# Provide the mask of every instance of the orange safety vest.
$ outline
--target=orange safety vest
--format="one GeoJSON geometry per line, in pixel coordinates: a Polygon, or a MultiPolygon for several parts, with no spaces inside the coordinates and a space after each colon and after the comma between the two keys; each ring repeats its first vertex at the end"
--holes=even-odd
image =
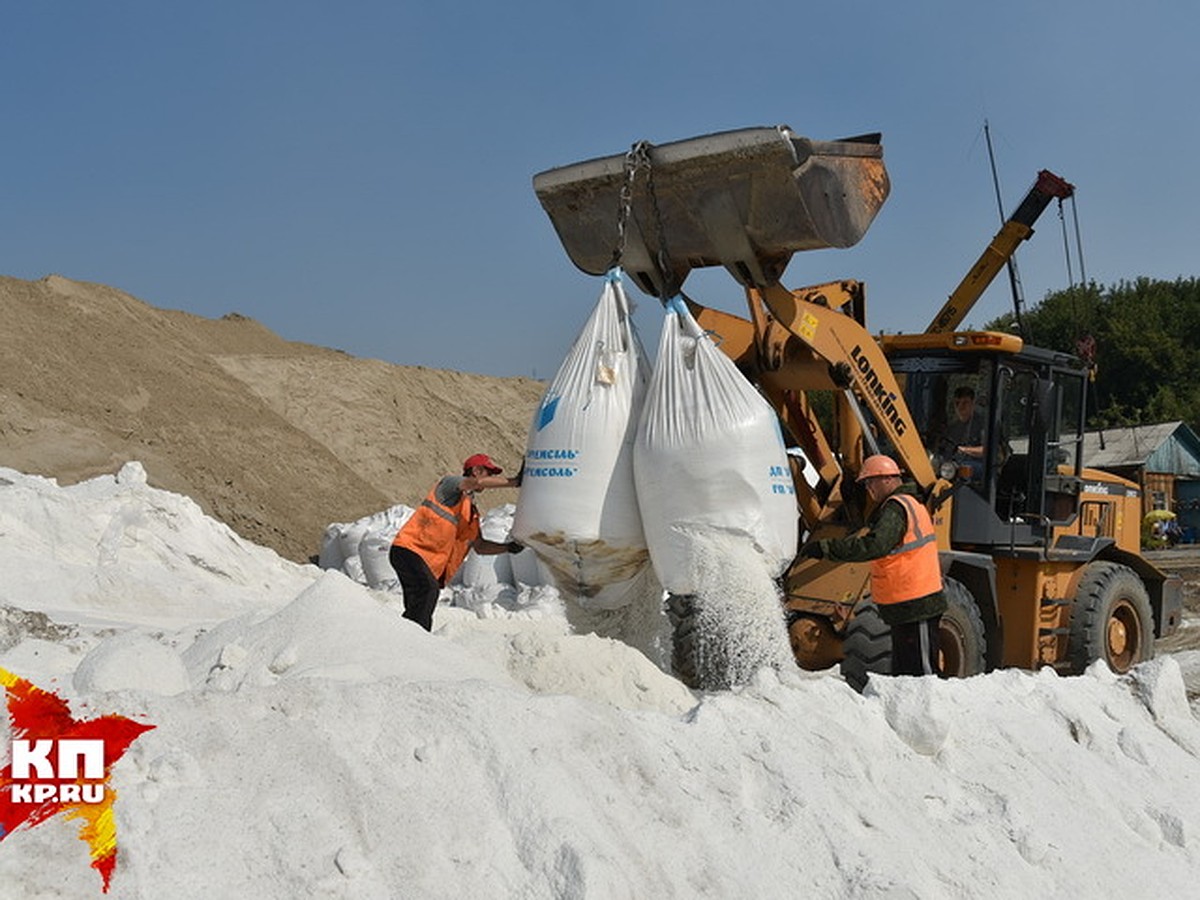
{"type": "Polygon", "coordinates": [[[436,484],[400,530],[392,544],[409,549],[421,556],[434,576],[443,586],[451,579],[466,556],[472,541],[480,535],[479,517],[469,494],[464,491],[459,503],[452,507],[446,506],[436,499],[436,484]]]}
{"type": "Polygon", "coordinates": [[[871,591],[873,600],[879,605],[900,603],[934,594],[943,588],[934,526],[929,511],[914,497],[907,494],[893,494],[884,501],[898,501],[906,512],[907,527],[900,544],[886,555],[871,562],[871,591]]]}

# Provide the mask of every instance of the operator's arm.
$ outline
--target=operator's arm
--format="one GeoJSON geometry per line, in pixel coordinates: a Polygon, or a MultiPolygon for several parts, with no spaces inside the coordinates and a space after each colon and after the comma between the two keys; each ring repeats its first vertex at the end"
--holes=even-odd
{"type": "Polygon", "coordinates": [[[907,528],[906,516],[900,504],[886,501],[866,533],[855,536],[820,540],[821,558],[839,562],[859,562],[873,560],[886,555],[899,544],[907,528]]]}
{"type": "Polygon", "coordinates": [[[509,477],[500,475],[468,476],[449,475],[442,478],[437,485],[437,500],[449,506],[453,506],[460,502],[462,492],[472,493],[481,489],[519,487],[522,481],[523,465],[517,476],[509,477]]]}
{"type": "Polygon", "coordinates": [[[506,543],[495,542],[478,536],[471,544],[471,548],[479,555],[497,555],[503,553],[520,553],[525,547],[519,542],[514,540],[506,543]]]}
{"type": "Polygon", "coordinates": [[[520,480],[516,477],[510,477],[499,475],[486,475],[477,477],[471,476],[462,476],[461,485],[461,490],[472,492],[482,489],[508,488],[520,486],[520,480]]]}
{"type": "Polygon", "coordinates": [[[973,413],[972,417],[967,425],[962,442],[957,448],[958,452],[964,456],[972,458],[982,459],[984,455],[983,436],[985,429],[984,421],[977,413],[973,413]]]}

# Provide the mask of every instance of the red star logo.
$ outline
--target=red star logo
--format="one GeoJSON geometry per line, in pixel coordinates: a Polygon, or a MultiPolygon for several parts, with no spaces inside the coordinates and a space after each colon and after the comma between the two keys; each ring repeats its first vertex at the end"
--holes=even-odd
{"type": "Polygon", "coordinates": [[[137,737],[155,726],[142,724],[118,715],[108,715],[86,720],[74,719],[66,703],[57,696],[0,667],[0,683],[5,690],[15,749],[17,741],[33,743],[51,766],[51,748],[64,746],[63,742],[89,742],[64,745],[70,747],[95,747],[101,741],[103,749],[103,770],[100,779],[87,772],[66,777],[60,772],[49,779],[39,772],[36,778],[14,778],[13,761],[0,770],[0,841],[19,828],[32,827],[55,815],[62,814],[68,819],[81,819],[79,835],[90,847],[91,864],[101,875],[104,893],[108,891],[116,861],[116,835],[112,807],[116,793],[109,784],[111,769],[137,737]]]}

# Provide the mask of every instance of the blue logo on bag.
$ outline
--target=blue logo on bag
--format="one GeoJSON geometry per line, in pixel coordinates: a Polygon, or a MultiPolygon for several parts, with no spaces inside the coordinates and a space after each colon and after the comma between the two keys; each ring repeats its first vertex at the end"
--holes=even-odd
{"type": "Polygon", "coordinates": [[[769,467],[769,478],[777,483],[771,483],[771,492],[775,494],[795,495],[795,488],[792,479],[790,468],[778,465],[773,465],[769,467]]]}
{"type": "Polygon", "coordinates": [[[538,412],[537,427],[538,431],[544,429],[554,418],[560,397],[556,396],[545,400],[538,412]]]}
{"type": "Polygon", "coordinates": [[[527,461],[536,464],[527,467],[525,473],[526,478],[557,477],[573,477],[580,471],[578,466],[566,465],[571,461],[576,460],[580,455],[580,450],[568,448],[541,448],[527,451],[527,461]]]}

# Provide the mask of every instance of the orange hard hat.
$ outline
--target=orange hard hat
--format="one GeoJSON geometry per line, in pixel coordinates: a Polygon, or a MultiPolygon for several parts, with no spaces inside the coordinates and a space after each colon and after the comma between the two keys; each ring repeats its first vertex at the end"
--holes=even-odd
{"type": "Polygon", "coordinates": [[[489,473],[494,475],[503,472],[502,468],[495,463],[487,454],[478,453],[469,457],[464,461],[463,466],[464,474],[468,474],[473,467],[478,466],[485,467],[489,473]]]}
{"type": "Polygon", "coordinates": [[[870,478],[884,476],[900,476],[901,472],[896,462],[889,455],[877,454],[868,457],[864,462],[856,481],[861,482],[870,478]]]}

